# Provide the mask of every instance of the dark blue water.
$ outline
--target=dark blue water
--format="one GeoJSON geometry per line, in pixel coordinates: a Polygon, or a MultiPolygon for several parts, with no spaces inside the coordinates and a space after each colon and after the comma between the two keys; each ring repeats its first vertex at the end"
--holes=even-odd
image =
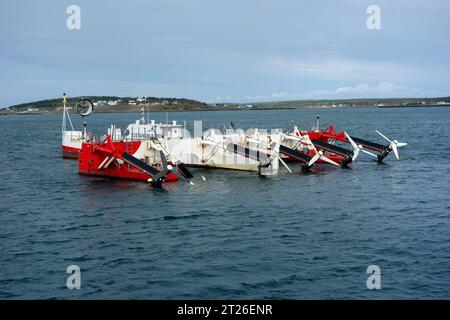
{"type": "MultiPolygon", "coordinates": [[[[382,142],[373,130],[378,129],[390,137],[409,142],[409,146],[400,150],[401,162],[389,156],[385,165],[378,165],[363,154],[352,170],[327,167],[321,174],[283,174],[263,179],[252,173],[215,170],[201,171],[207,181],[197,180],[195,186],[178,183],[167,185],[165,191],[156,191],[144,183],[78,176],[76,161],[60,159],[60,116],[0,116],[1,141],[0,166],[0,298],[38,299],[57,298],[70,299],[89,298],[176,299],[183,298],[214,299],[218,298],[235,299],[273,298],[278,299],[349,299],[449,298],[450,290],[450,108],[415,108],[411,109],[358,109],[172,113],[169,118],[183,121],[204,120],[205,126],[220,127],[227,121],[234,121],[238,127],[289,127],[292,120],[302,127],[312,127],[319,112],[324,123],[333,121],[338,129],[347,129],[351,134],[382,142]],[[73,263],[81,267],[81,290],[66,289],[66,268],[73,263]],[[373,264],[381,268],[381,290],[369,290],[366,286],[366,267],[373,264]]],[[[102,133],[112,121],[122,127],[140,116],[136,114],[95,114],[89,120],[89,126],[102,133]]],[[[151,117],[164,121],[166,115],[158,112],[151,117]]]]}

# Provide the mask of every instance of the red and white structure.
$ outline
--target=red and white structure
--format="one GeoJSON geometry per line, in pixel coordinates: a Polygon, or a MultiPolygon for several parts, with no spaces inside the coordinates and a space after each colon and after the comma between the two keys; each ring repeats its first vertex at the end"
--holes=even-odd
{"type": "Polygon", "coordinates": [[[171,164],[164,165],[165,159],[164,155],[154,149],[151,159],[147,156],[141,160],[145,142],[141,141],[113,141],[109,134],[105,142],[86,142],[82,144],[82,149],[79,155],[78,163],[79,173],[87,175],[105,176],[138,180],[153,182],[155,178],[166,170],[167,172],[161,176],[162,179],[161,183],[165,181],[177,181],[178,177],[174,170],[174,166],[171,164]]]}
{"type": "Polygon", "coordinates": [[[62,157],[67,158],[77,159],[78,155],[81,150],[82,144],[85,140],[87,133],[83,131],[75,131],[67,107],[67,99],[64,93],[63,102],[63,108],[62,131],[62,157]],[[71,131],[67,129],[67,122],[70,126],[71,131]]]}
{"type": "MultiPolygon", "coordinates": [[[[75,131],[68,111],[66,98],[64,94],[62,129],[62,153],[64,158],[78,158],[78,169],[80,174],[141,180],[150,182],[154,187],[161,187],[163,182],[183,179],[193,184],[190,180],[193,176],[186,167],[230,169],[257,172],[261,175],[274,175],[278,173],[281,163],[288,172],[293,172],[285,162],[286,160],[300,162],[303,171],[315,171],[312,167],[317,163],[328,163],[337,166],[346,167],[358,157],[360,151],[375,157],[380,163],[392,151],[399,160],[397,148],[407,145],[407,143],[390,140],[380,132],[376,132],[389,142],[389,145],[382,145],[349,135],[345,132],[337,132],[331,124],[327,130],[319,129],[319,117],[316,127],[310,130],[300,131],[296,126],[292,132],[285,132],[280,129],[271,130],[270,133],[264,130],[252,129],[245,132],[231,128],[224,133],[214,129],[210,129],[192,138],[185,129],[175,121],[167,123],[146,122],[143,109],[142,118],[127,126],[123,136],[121,130],[112,125],[106,136],[97,141],[86,130],[86,122],[84,122],[82,131],[75,131]],[[349,143],[353,149],[348,149],[336,144],[337,141],[349,143]]],[[[83,118],[93,112],[93,102],[83,98],[77,105],[77,111],[83,118]]]]}

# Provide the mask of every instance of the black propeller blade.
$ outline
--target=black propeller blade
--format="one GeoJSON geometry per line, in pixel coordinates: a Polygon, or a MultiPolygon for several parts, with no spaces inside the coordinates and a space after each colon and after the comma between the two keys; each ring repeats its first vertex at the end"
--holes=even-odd
{"type": "Polygon", "coordinates": [[[189,179],[193,178],[194,177],[192,173],[189,171],[184,163],[181,162],[177,164],[177,169],[178,171],[184,178],[189,179]]]}
{"type": "Polygon", "coordinates": [[[153,187],[160,188],[161,188],[162,184],[169,173],[171,173],[173,169],[173,165],[168,164],[167,160],[163,152],[161,150],[160,152],[160,156],[162,164],[163,169],[151,177],[150,183],[153,187]]]}
{"type": "Polygon", "coordinates": [[[152,186],[157,188],[161,188],[162,184],[165,180],[168,174],[172,173],[176,175],[180,179],[187,180],[192,186],[193,184],[189,179],[194,177],[192,174],[187,168],[184,163],[177,163],[176,169],[170,164],[168,162],[166,157],[162,151],[160,151],[160,156],[162,164],[163,169],[152,176],[150,182],[152,186]]]}

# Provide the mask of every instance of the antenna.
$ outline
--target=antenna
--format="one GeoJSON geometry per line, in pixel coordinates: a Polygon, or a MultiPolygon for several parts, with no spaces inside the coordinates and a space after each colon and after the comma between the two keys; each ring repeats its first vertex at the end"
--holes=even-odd
{"type": "Polygon", "coordinates": [[[74,128],[68,111],[67,110],[67,98],[65,93],[63,93],[63,113],[62,130],[63,132],[66,131],[67,127],[66,126],[66,116],[69,121],[70,126],[72,131],[74,131],[74,128]]]}
{"type": "Polygon", "coordinates": [[[64,92],[63,94],[63,114],[62,127],[62,131],[63,133],[66,129],[66,96],[64,92]]]}
{"type": "Polygon", "coordinates": [[[83,141],[86,140],[87,136],[87,123],[85,120],[83,123],[83,128],[82,139],[83,141]]]}

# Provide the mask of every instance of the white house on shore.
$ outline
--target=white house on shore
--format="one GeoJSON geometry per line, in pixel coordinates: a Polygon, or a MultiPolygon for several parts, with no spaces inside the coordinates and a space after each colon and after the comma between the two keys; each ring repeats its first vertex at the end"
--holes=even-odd
{"type": "Polygon", "coordinates": [[[107,101],[105,100],[100,100],[98,101],[93,103],[94,107],[101,106],[103,106],[107,104],[107,101]]]}

